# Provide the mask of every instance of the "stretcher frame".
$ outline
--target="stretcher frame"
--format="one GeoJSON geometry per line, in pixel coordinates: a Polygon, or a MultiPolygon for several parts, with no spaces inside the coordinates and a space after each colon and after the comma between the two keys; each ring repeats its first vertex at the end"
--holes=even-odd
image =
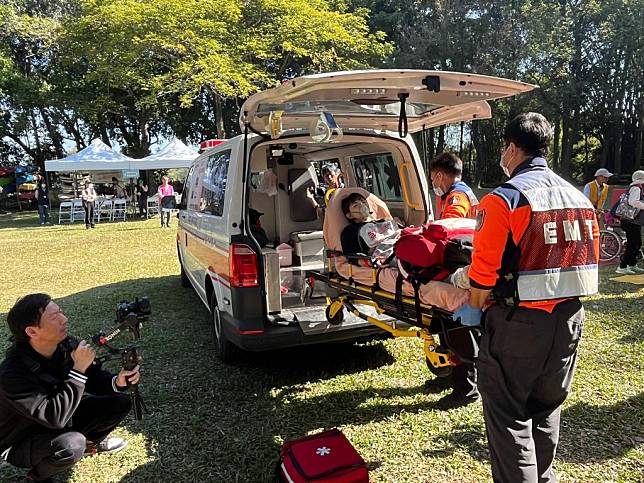
{"type": "Polygon", "coordinates": [[[308,295],[312,294],[315,281],[321,281],[339,294],[327,297],[325,315],[330,325],[338,325],[342,323],[345,309],[350,313],[391,334],[395,338],[406,337],[420,338],[423,342],[423,348],[429,370],[439,376],[447,376],[453,367],[463,362],[472,363],[470,359],[457,352],[450,343],[450,331],[471,329],[453,321],[451,312],[441,308],[424,304],[414,297],[391,293],[380,288],[377,282],[380,269],[371,258],[365,255],[346,255],[339,251],[326,250],[326,271],[311,270],[306,272],[308,295]],[[353,262],[368,266],[372,272],[372,286],[356,283],[353,279],[353,262]],[[338,256],[347,259],[348,278],[342,277],[335,268],[335,260],[338,256]],[[393,320],[384,321],[360,311],[357,305],[371,306],[377,314],[392,317],[393,320]]]}

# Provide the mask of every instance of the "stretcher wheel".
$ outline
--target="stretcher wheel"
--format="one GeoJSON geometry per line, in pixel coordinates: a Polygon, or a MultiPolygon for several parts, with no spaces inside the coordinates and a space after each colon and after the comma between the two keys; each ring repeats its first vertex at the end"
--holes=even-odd
{"type": "Polygon", "coordinates": [[[332,303],[326,307],[325,314],[327,321],[332,325],[340,325],[344,320],[344,308],[340,305],[339,309],[337,308],[336,303],[332,303]],[[333,310],[335,313],[331,315],[333,310]]]}
{"type": "Polygon", "coordinates": [[[431,364],[430,360],[426,356],[426,364],[428,368],[431,373],[438,377],[445,377],[449,376],[452,372],[454,366],[435,367],[431,364]]]}

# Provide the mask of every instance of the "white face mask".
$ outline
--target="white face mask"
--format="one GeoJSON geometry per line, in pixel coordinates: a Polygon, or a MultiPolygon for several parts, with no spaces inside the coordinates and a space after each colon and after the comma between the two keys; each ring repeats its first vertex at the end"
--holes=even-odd
{"type": "Polygon", "coordinates": [[[353,211],[350,213],[359,213],[362,217],[366,218],[370,216],[371,212],[369,207],[366,203],[362,203],[358,211],[353,211]]]}
{"type": "Polygon", "coordinates": [[[507,166],[504,164],[505,154],[507,152],[507,148],[506,148],[501,155],[500,161],[499,164],[504,174],[509,178],[511,174],[507,166]]]}
{"type": "Polygon", "coordinates": [[[440,197],[442,197],[445,193],[441,187],[437,186],[432,188],[434,189],[433,190],[436,195],[440,197]]]}

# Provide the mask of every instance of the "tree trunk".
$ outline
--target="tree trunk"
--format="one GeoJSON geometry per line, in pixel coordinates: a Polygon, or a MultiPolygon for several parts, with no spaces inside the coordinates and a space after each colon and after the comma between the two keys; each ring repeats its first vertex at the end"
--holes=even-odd
{"type": "Polygon", "coordinates": [[[434,157],[436,152],[435,149],[435,130],[434,128],[430,128],[428,132],[428,138],[427,142],[428,148],[428,162],[432,162],[431,161],[434,157]]]}
{"type": "Polygon", "coordinates": [[[623,133],[621,116],[619,116],[615,119],[614,130],[614,168],[616,173],[619,174],[622,172],[622,137],[623,133]]]}
{"type": "Polygon", "coordinates": [[[555,117],[554,122],[553,148],[552,161],[552,166],[554,171],[559,171],[560,161],[560,148],[561,126],[561,121],[559,117],[555,117]]]}
{"type": "Polygon", "coordinates": [[[639,116],[635,140],[634,170],[638,170],[643,168],[642,159],[643,155],[644,127],[644,97],[640,97],[639,102],[639,116]]]}
{"type": "Polygon", "coordinates": [[[222,105],[221,97],[217,93],[213,93],[215,104],[215,109],[216,123],[217,137],[220,139],[225,139],[226,135],[224,127],[224,121],[222,105]]]}
{"type": "Polygon", "coordinates": [[[441,153],[444,151],[445,141],[445,127],[443,124],[439,129],[439,133],[437,149],[437,153],[441,153]]]}

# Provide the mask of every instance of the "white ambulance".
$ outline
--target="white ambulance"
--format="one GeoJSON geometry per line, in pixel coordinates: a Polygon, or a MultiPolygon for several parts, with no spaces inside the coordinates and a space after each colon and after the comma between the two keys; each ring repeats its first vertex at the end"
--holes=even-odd
{"type": "Polygon", "coordinates": [[[217,352],[224,361],[231,360],[238,349],[254,351],[323,342],[352,340],[375,335],[379,329],[349,315],[341,325],[329,326],[324,315],[326,288],[316,284],[312,298],[303,297],[306,271],[324,268],[324,247],[322,235],[323,211],[315,207],[311,194],[321,190],[321,166],[331,164],[339,167],[346,187],[362,186],[386,202],[392,214],[407,224],[419,225],[432,219],[428,180],[410,133],[450,123],[490,118],[491,110],[488,101],[531,91],[535,86],[516,81],[464,73],[409,70],[373,70],[319,74],[294,79],[250,97],[241,107],[240,122],[242,134],[203,152],[193,163],[187,178],[179,213],[177,244],[183,286],[192,286],[211,313],[217,352]],[[259,236],[252,214],[261,214],[262,241],[259,236]]]}

